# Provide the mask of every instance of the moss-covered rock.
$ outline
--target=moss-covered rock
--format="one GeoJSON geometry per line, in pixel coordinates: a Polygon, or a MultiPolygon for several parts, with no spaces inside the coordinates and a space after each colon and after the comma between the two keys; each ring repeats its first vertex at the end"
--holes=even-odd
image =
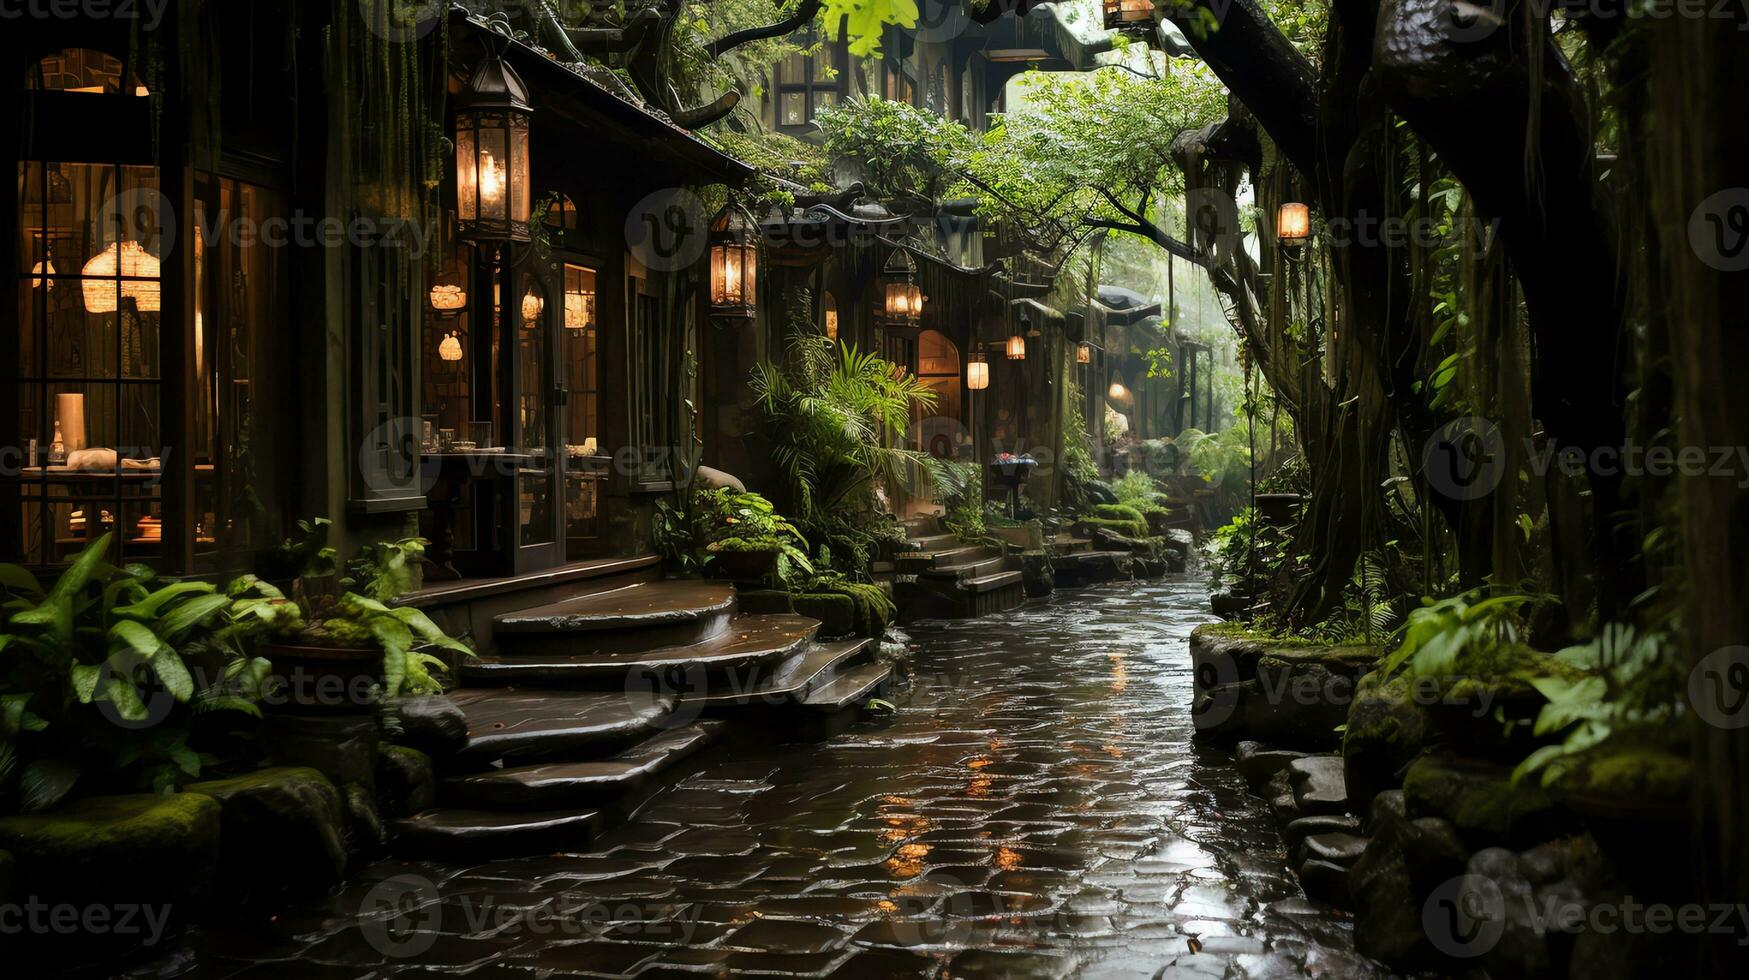
{"type": "Polygon", "coordinates": [[[1428,722],[1420,695],[1422,687],[1400,676],[1387,680],[1377,671],[1361,677],[1356,686],[1353,701],[1348,711],[1342,747],[1350,795],[1358,807],[1367,808],[1378,793],[1401,785],[1403,774],[1407,767],[1421,752],[1427,742],[1428,722]]]}
{"type": "Polygon", "coordinates": [[[1461,760],[1438,756],[1423,756],[1410,765],[1404,780],[1403,791],[1409,817],[1438,816],[1452,823],[1467,844],[1473,847],[1502,846],[1529,846],[1572,831],[1573,820],[1548,792],[1528,780],[1512,785],[1509,767],[1478,760],[1461,760]]]}
{"type": "Polygon", "coordinates": [[[230,779],[190,784],[186,793],[204,795],[219,802],[223,812],[219,879],[223,896],[238,902],[320,893],[340,880],[348,864],[341,793],[322,773],[310,768],[272,768],[230,779]]]}
{"type": "Polygon", "coordinates": [[[377,786],[383,812],[394,818],[409,816],[436,805],[436,783],[435,766],[430,756],[413,748],[397,745],[384,745],[380,752],[377,786]]]}
{"type": "Polygon", "coordinates": [[[1115,533],[1127,539],[1138,540],[1146,538],[1149,533],[1147,522],[1138,516],[1134,519],[1095,517],[1083,517],[1079,523],[1094,533],[1103,530],[1115,533]]]}
{"type": "Polygon", "coordinates": [[[85,798],[54,812],[0,817],[0,848],[13,855],[13,898],[26,897],[52,910],[61,906],[106,917],[104,929],[26,929],[16,938],[16,952],[7,967],[27,976],[48,966],[63,970],[144,949],[158,949],[185,924],[202,913],[212,895],[220,849],[221,805],[205,795],[185,793],[165,796],[144,795],[85,798]]]}
{"type": "Polygon", "coordinates": [[[839,637],[852,635],[857,632],[857,614],[856,603],[851,596],[840,593],[806,593],[793,595],[792,602],[797,614],[818,620],[821,624],[820,635],[826,637],[839,637]]]}

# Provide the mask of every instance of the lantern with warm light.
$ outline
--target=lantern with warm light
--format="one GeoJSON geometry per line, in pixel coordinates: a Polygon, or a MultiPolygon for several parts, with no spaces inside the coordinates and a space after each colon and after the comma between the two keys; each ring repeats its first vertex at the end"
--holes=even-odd
{"type": "Polygon", "coordinates": [[[1078,364],[1090,364],[1092,360],[1092,344],[1084,342],[1077,345],[1076,360],[1078,364]]]}
{"type": "Polygon", "coordinates": [[[440,360],[447,362],[459,362],[463,356],[463,352],[458,333],[452,331],[444,336],[438,347],[438,353],[440,360]]]}
{"type": "Polygon", "coordinates": [[[824,322],[825,334],[828,340],[837,340],[839,328],[838,315],[836,309],[828,309],[824,311],[824,322]]]}
{"type": "Polygon", "coordinates": [[[455,118],[458,217],[462,238],[478,242],[528,242],[531,189],[529,128],[533,110],[525,84],[499,54],[484,60],[475,72],[455,118]]]}
{"type": "Polygon", "coordinates": [[[429,299],[433,309],[442,312],[453,312],[465,309],[467,297],[461,286],[453,283],[439,283],[432,286],[429,292],[429,299]]]}
{"type": "Polygon", "coordinates": [[[1110,400],[1121,402],[1127,400],[1130,394],[1126,386],[1119,380],[1113,380],[1108,389],[1107,395],[1110,400]]]}
{"type": "Polygon", "coordinates": [[[1310,237],[1309,207],[1304,203],[1290,202],[1281,205],[1278,211],[1277,232],[1278,241],[1283,245],[1294,246],[1304,244],[1310,237]]]}
{"type": "Polygon", "coordinates": [[[1024,336],[1017,333],[1009,338],[1006,344],[1006,355],[1009,360],[1024,360],[1026,356],[1026,344],[1024,336]]]}
{"type": "Polygon", "coordinates": [[[979,351],[971,354],[967,364],[967,388],[974,391],[987,389],[989,385],[989,365],[984,354],[979,351]]]}
{"type": "Polygon", "coordinates": [[[916,273],[915,265],[907,249],[900,247],[894,249],[884,268],[884,274],[888,281],[885,288],[885,316],[889,323],[898,326],[916,326],[920,319],[925,299],[915,279],[916,273]]]}
{"type": "Polygon", "coordinates": [[[138,313],[158,312],[161,306],[160,285],[160,261],[137,242],[129,240],[111,244],[86,263],[82,270],[85,309],[91,313],[113,313],[117,310],[119,277],[119,298],[133,299],[138,313]]]}
{"type": "Polygon", "coordinates": [[[757,250],[752,220],[739,207],[730,207],[712,222],[709,257],[710,289],[712,313],[722,317],[748,319],[754,317],[756,301],[757,250]]]}
{"type": "Polygon", "coordinates": [[[1104,18],[1104,27],[1109,30],[1117,30],[1139,26],[1152,21],[1154,9],[1153,0],[1103,0],[1104,18]]]}
{"type": "Polygon", "coordinates": [[[531,290],[524,295],[520,305],[521,315],[525,328],[532,328],[538,321],[544,311],[544,298],[531,290]]]}

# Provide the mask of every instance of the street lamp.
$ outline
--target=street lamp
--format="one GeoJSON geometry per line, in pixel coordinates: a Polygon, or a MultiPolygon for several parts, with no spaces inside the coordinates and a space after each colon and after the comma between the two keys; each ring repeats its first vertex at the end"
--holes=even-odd
{"type": "Polygon", "coordinates": [[[751,219],[739,207],[729,207],[712,222],[709,265],[712,313],[723,317],[749,319],[754,316],[756,301],[757,250],[751,219]]]}
{"type": "Polygon", "coordinates": [[[529,129],[533,110],[526,85],[499,52],[483,61],[476,70],[455,117],[458,218],[462,238],[478,242],[528,242],[531,193],[529,129]]]}

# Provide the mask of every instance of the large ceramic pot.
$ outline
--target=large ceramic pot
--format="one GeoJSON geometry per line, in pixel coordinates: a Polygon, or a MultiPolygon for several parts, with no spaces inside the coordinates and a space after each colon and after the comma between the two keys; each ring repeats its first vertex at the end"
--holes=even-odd
{"type": "Polygon", "coordinates": [[[269,707],[283,707],[290,710],[341,714],[373,712],[377,685],[381,685],[384,653],[379,647],[345,647],[298,643],[262,644],[257,652],[272,663],[273,687],[267,699],[269,707]]]}

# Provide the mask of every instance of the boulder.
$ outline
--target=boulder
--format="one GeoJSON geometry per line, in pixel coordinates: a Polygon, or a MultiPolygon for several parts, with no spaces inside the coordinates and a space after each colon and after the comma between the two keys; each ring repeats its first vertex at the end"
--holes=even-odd
{"type": "Polygon", "coordinates": [[[436,779],[434,763],[428,755],[413,748],[397,745],[386,745],[381,748],[377,778],[377,785],[382,810],[394,818],[410,816],[436,804],[436,779]]]}
{"type": "Polygon", "coordinates": [[[1572,829],[1572,820],[1552,798],[1531,780],[1512,785],[1509,767],[1484,761],[1455,759],[1438,756],[1424,756],[1416,760],[1407,771],[1403,786],[1408,813],[1412,816],[1436,816],[1450,821],[1466,844],[1476,848],[1497,845],[1524,847],[1562,836],[1572,829]]]}
{"type": "Polygon", "coordinates": [[[1322,814],[1299,817],[1283,827],[1281,831],[1284,843],[1289,850],[1296,850],[1307,837],[1324,834],[1341,833],[1360,836],[1361,824],[1357,817],[1347,814],[1332,815],[1322,814]]]}
{"type": "Polygon", "coordinates": [[[1378,793],[1401,785],[1403,773],[1426,745],[1428,725],[1422,698],[1431,685],[1399,676],[1387,680],[1376,671],[1359,678],[1348,712],[1342,746],[1349,792],[1358,807],[1366,808],[1378,793]]]}
{"type": "Polygon", "coordinates": [[[1341,741],[1340,727],[1346,722],[1357,675],[1371,666],[1373,651],[1369,648],[1326,648],[1310,650],[1287,650],[1266,654],[1257,660],[1255,696],[1247,698],[1245,709],[1246,733],[1261,740],[1317,751],[1337,749],[1341,741]]]}
{"type": "Polygon", "coordinates": [[[1211,611],[1225,620],[1235,620],[1247,615],[1256,599],[1251,593],[1239,587],[1235,586],[1212,592],[1210,599],[1211,611]]]}
{"type": "Polygon", "coordinates": [[[340,792],[322,773],[310,768],[273,768],[229,779],[193,783],[185,791],[210,797],[219,803],[222,811],[219,874],[220,893],[229,901],[245,903],[255,899],[319,894],[340,881],[349,860],[345,846],[340,792]]]}
{"type": "Polygon", "coordinates": [[[1341,908],[1352,906],[1350,870],[1346,867],[1326,860],[1310,859],[1301,862],[1298,869],[1298,877],[1308,896],[1341,908]]]}
{"type": "Polygon", "coordinates": [[[25,899],[41,907],[44,925],[23,922],[8,967],[19,976],[41,975],[146,950],[157,950],[205,909],[215,886],[220,849],[221,806],[203,794],[89,797],[52,812],[0,817],[0,850],[11,852],[13,901],[25,899]],[[78,920],[74,929],[53,926],[54,917],[70,915],[78,920]]]}
{"type": "Polygon", "coordinates": [[[823,637],[840,637],[849,636],[857,632],[857,620],[855,600],[851,596],[841,593],[811,593],[793,595],[792,602],[796,614],[818,620],[821,624],[819,635],[823,637]]]}
{"type": "Polygon", "coordinates": [[[1332,755],[1318,755],[1294,760],[1287,767],[1298,810],[1304,814],[1341,814],[1349,811],[1349,801],[1344,783],[1341,757],[1332,755]]]}
{"type": "Polygon", "coordinates": [[[264,737],[269,758],[275,766],[315,768],[338,787],[354,782],[373,786],[379,743],[378,721],[374,715],[347,716],[270,713],[265,718],[264,737]]]}
{"type": "Polygon", "coordinates": [[[1402,971],[1425,969],[1440,960],[1429,942],[1423,922],[1423,903],[1428,893],[1416,890],[1402,850],[1402,828],[1407,824],[1402,791],[1394,790],[1378,794],[1373,801],[1367,823],[1370,835],[1365,848],[1351,870],[1350,881],[1354,915],[1354,942],[1358,951],[1402,971]]]}
{"type": "Polygon", "coordinates": [[[453,701],[441,694],[427,697],[405,698],[396,700],[394,710],[402,729],[402,735],[396,740],[440,759],[459,751],[468,741],[468,725],[465,715],[453,701]]]}
{"type": "Polygon", "coordinates": [[[1469,857],[1469,853],[1451,822],[1435,817],[1404,819],[1397,829],[1404,862],[1417,893],[1426,895],[1441,883],[1461,874],[1469,857]]]}
{"type": "Polygon", "coordinates": [[[746,488],[742,480],[729,473],[708,466],[698,465],[695,476],[698,486],[706,490],[723,489],[730,489],[740,492],[746,492],[746,488]]]}
{"type": "Polygon", "coordinates": [[[1329,862],[1345,868],[1351,867],[1360,857],[1368,842],[1366,838],[1345,831],[1310,835],[1302,840],[1299,848],[1301,859],[1308,861],[1313,860],[1329,862]]]}
{"type": "Polygon", "coordinates": [[[1256,741],[1239,741],[1236,751],[1236,766],[1253,792],[1257,792],[1268,780],[1294,760],[1304,757],[1305,753],[1297,751],[1270,747],[1256,741]]]}
{"type": "Polygon", "coordinates": [[[1191,713],[1196,739],[1227,745],[1237,741],[1246,734],[1244,706],[1257,683],[1253,680],[1197,690],[1193,695],[1191,713]]]}
{"type": "Polygon", "coordinates": [[[1285,826],[1300,816],[1296,799],[1291,787],[1289,772],[1285,768],[1272,776],[1266,785],[1263,795],[1269,802],[1272,814],[1278,826],[1285,826]]]}
{"type": "MultiPolygon", "coordinates": [[[[1471,856],[1456,895],[1459,908],[1480,910],[1476,918],[1485,923],[1478,929],[1471,929],[1479,938],[1466,945],[1477,954],[1491,979],[1514,980],[1552,975],[1548,942],[1533,917],[1543,911],[1536,903],[1532,886],[1520,870],[1517,854],[1504,848],[1485,848],[1471,856]]],[[[1435,946],[1446,937],[1434,935],[1435,946]]]]}
{"type": "Polygon", "coordinates": [[[348,849],[352,854],[371,855],[380,850],[387,841],[387,833],[377,808],[373,790],[355,783],[346,785],[344,792],[344,804],[348,849]]]}

